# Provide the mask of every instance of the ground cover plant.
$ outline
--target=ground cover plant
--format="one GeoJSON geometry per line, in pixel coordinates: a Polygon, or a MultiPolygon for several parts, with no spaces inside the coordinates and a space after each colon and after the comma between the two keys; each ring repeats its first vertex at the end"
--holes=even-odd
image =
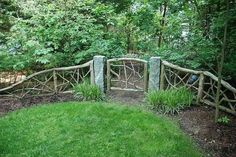
{"type": "Polygon", "coordinates": [[[190,106],[192,103],[194,97],[190,90],[189,90],[185,87],[181,87],[179,88],[175,88],[167,90],[157,91],[152,91],[147,94],[147,100],[148,102],[154,110],[156,110],[159,112],[166,114],[171,113],[169,114],[174,114],[179,112],[180,110],[190,106]]]}
{"type": "Polygon", "coordinates": [[[97,85],[89,83],[88,81],[84,81],[83,83],[79,84],[77,84],[74,88],[75,97],[79,99],[80,100],[95,100],[97,101],[104,100],[104,95],[100,88],[97,85]]]}
{"type": "Polygon", "coordinates": [[[16,111],[0,118],[0,151],[2,156],[90,156],[144,156],[193,157],[203,156],[198,149],[186,135],[182,133],[178,125],[167,118],[155,115],[147,111],[137,108],[104,103],[85,102],[81,103],[75,102],[67,102],[54,105],[45,105],[16,111]]]}

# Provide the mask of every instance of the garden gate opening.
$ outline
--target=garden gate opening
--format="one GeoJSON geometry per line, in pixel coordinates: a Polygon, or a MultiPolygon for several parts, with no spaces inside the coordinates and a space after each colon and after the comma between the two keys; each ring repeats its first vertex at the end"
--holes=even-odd
{"type": "Polygon", "coordinates": [[[148,85],[147,87],[148,82],[147,77],[148,77],[147,62],[147,61],[141,59],[129,58],[117,58],[115,59],[111,59],[107,60],[107,91],[114,90],[118,90],[137,91],[143,91],[147,92],[148,85]]]}

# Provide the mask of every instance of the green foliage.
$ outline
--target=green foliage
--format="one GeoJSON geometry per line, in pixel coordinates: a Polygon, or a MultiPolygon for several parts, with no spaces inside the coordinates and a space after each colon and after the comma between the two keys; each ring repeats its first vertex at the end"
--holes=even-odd
{"type": "Polygon", "coordinates": [[[74,88],[75,97],[81,100],[86,100],[84,101],[92,100],[99,101],[104,99],[104,97],[103,93],[97,85],[91,84],[87,82],[89,81],[84,81],[83,83],[79,84],[77,84],[74,88]]]}
{"type": "MultiPolygon", "coordinates": [[[[4,0],[0,2],[1,9],[0,14],[0,58],[2,53],[8,52],[10,58],[14,60],[14,65],[0,62],[0,67],[16,67],[28,69],[38,70],[50,68],[58,66],[66,66],[78,64],[88,61],[95,55],[104,55],[108,58],[119,57],[127,53],[135,53],[141,56],[149,57],[158,55],[164,59],[187,68],[196,69],[207,70],[216,74],[220,51],[222,46],[223,32],[225,20],[225,11],[226,5],[225,1],[190,1],[162,0],[158,1],[154,0],[138,0],[134,1],[128,0],[86,0],[82,1],[76,0],[61,0],[53,1],[31,0],[27,1],[23,0],[4,0]],[[29,62],[17,58],[29,58],[33,59],[29,62]]],[[[235,82],[236,74],[236,70],[234,62],[236,57],[236,31],[235,27],[236,17],[236,2],[231,2],[229,13],[228,33],[225,57],[225,63],[223,72],[224,78],[235,82]]]]}
{"type": "Polygon", "coordinates": [[[150,112],[137,108],[123,105],[111,104],[102,102],[65,102],[52,105],[35,106],[29,109],[22,109],[0,118],[0,140],[1,156],[15,157],[16,156],[42,156],[59,157],[57,156],[74,157],[78,156],[85,157],[116,157],[121,156],[152,157],[156,156],[171,157],[199,157],[203,156],[200,150],[197,146],[180,128],[173,120],[162,116],[158,116],[150,112]]]}
{"type": "Polygon", "coordinates": [[[13,55],[8,55],[4,53],[2,54],[0,54],[1,61],[0,64],[0,71],[17,71],[28,70],[32,68],[31,66],[34,58],[30,57],[32,56],[27,55],[21,56],[23,55],[18,55],[13,57],[13,55]]]}
{"type": "Polygon", "coordinates": [[[154,110],[156,110],[161,113],[168,114],[174,114],[179,112],[180,110],[190,106],[192,103],[194,97],[192,93],[185,87],[180,87],[182,88],[175,89],[171,89],[163,91],[152,91],[147,94],[147,100],[148,102],[154,110]]]}
{"type": "MultiPolygon", "coordinates": [[[[117,34],[108,32],[105,30],[113,24],[113,18],[112,20],[113,11],[111,7],[98,3],[86,1],[85,2],[73,0],[68,1],[65,6],[63,0],[48,2],[48,6],[40,1],[36,1],[33,3],[29,3],[29,5],[33,5],[34,9],[22,9],[23,13],[29,17],[25,18],[19,18],[15,19],[15,23],[11,28],[11,36],[8,37],[7,46],[10,49],[11,57],[17,58],[19,56],[25,57],[26,56],[30,56],[34,59],[30,66],[33,67],[50,68],[58,66],[68,66],[82,63],[91,59],[96,54],[101,54],[109,57],[117,56],[124,53],[124,49],[122,46],[122,42],[118,41],[117,34]]],[[[14,2],[20,6],[28,5],[24,4],[20,1],[14,2]]]]}
{"type": "Polygon", "coordinates": [[[217,122],[225,125],[230,123],[230,119],[226,116],[224,116],[219,118],[218,118],[217,122]]]}

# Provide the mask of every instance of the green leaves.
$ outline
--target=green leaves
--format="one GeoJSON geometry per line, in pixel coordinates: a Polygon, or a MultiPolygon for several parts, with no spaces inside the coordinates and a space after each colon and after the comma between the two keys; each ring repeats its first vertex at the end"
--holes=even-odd
{"type": "MultiPolygon", "coordinates": [[[[82,2],[73,0],[69,0],[65,5],[63,0],[59,0],[61,1],[49,2],[33,1],[31,9],[24,8],[22,11],[26,14],[31,16],[24,18],[19,18],[11,30],[11,35],[8,39],[8,43],[9,47],[14,49],[15,53],[23,55],[31,55],[34,60],[33,64],[37,65],[40,64],[45,67],[57,66],[61,66],[65,64],[65,60],[59,60],[64,53],[67,57],[62,57],[63,59],[67,59],[67,65],[74,65],[76,61],[80,60],[85,61],[91,58],[90,51],[94,54],[99,51],[108,50],[107,46],[103,44],[103,46],[99,46],[98,41],[109,41],[109,39],[104,39],[104,37],[109,38],[110,36],[105,32],[108,22],[113,11],[111,7],[105,5],[100,3],[90,2],[82,2]],[[82,57],[75,57],[82,52],[82,57]],[[17,45],[21,45],[16,50],[15,46],[17,45]],[[89,53],[84,56],[83,52],[89,53]],[[104,46],[104,49],[99,49],[104,46]]],[[[20,1],[16,3],[23,7],[29,3],[24,4],[20,1]]]]}

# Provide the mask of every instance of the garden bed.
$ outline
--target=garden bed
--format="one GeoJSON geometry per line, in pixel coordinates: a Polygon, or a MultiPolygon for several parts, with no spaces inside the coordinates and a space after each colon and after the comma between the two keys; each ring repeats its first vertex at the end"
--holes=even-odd
{"type": "Polygon", "coordinates": [[[182,112],[177,116],[174,118],[177,118],[180,123],[182,129],[196,140],[204,150],[206,150],[214,157],[236,157],[236,118],[227,114],[228,117],[230,117],[230,121],[227,125],[219,124],[215,124],[214,121],[214,116],[215,112],[214,112],[213,108],[205,106],[199,106],[197,107],[192,107],[182,112]]]}

